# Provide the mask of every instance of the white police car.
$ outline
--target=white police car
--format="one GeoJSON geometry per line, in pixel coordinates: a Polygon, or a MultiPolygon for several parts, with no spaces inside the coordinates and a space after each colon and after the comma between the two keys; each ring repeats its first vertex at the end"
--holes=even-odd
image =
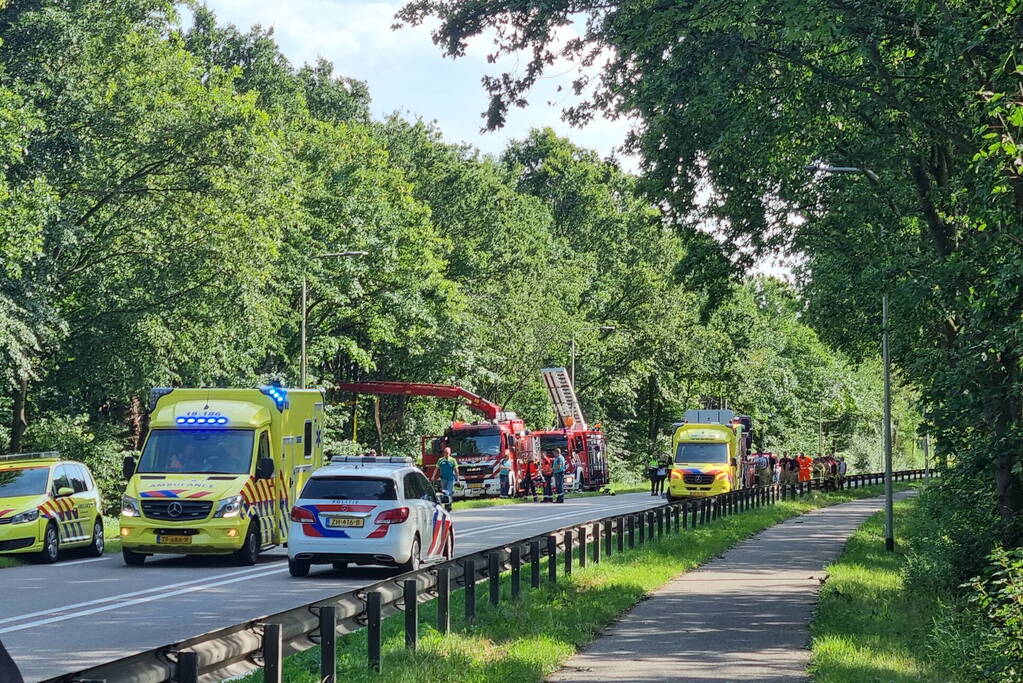
{"type": "Polygon", "coordinates": [[[292,509],[288,543],[289,569],[292,576],[307,577],[312,564],[333,564],[335,569],[345,569],[349,564],[397,566],[402,572],[415,570],[424,562],[440,561],[453,558],[455,539],[450,515],[446,507],[450,502],[445,494],[435,492],[431,484],[409,457],[332,457],[331,464],[315,471],[307,482],[292,509]]]}

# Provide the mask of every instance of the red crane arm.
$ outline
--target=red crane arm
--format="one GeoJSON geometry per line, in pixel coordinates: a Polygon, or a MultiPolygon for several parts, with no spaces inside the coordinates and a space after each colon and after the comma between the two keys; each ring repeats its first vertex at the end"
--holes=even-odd
{"type": "Polygon", "coordinates": [[[431,396],[453,399],[464,399],[467,406],[481,413],[488,419],[495,419],[501,410],[500,406],[460,387],[449,385],[382,381],[373,382],[339,383],[338,390],[356,393],[384,395],[431,396]]]}

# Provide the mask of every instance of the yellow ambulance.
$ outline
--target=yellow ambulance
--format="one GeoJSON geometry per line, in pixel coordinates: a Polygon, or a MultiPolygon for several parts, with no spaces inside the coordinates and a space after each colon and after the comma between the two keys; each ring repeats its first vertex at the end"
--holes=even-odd
{"type": "Polygon", "coordinates": [[[260,551],[287,542],[290,508],[312,471],[323,465],[322,439],[324,402],[322,392],[270,386],[254,389],[196,388],[156,388],[150,394],[150,427],[139,461],[126,457],[123,470],[128,482],[122,501],[120,528],[124,563],[141,566],[149,554],[232,554],[240,564],[254,564],[260,551]]]}
{"type": "Polygon", "coordinates": [[[61,459],[56,452],[0,455],[0,553],[34,553],[42,562],[51,563],[57,561],[61,549],[88,548],[89,555],[102,556],[104,551],[104,530],[101,516],[102,506],[100,494],[89,470],[84,464],[61,459]]]}
{"type": "Polygon", "coordinates": [[[742,471],[750,441],[749,418],[744,416],[737,417],[731,410],[687,410],[683,423],[676,423],[672,441],[673,462],[669,478],[667,497],[669,501],[687,498],[712,496],[741,488],[744,480],[742,471]]]}

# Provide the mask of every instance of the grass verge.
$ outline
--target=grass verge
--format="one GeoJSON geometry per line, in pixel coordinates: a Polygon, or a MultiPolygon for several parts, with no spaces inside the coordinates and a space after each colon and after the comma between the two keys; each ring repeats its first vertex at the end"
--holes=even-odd
{"type": "Polygon", "coordinates": [[[899,536],[899,531],[909,528],[906,522],[917,502],[910,498],[895,505],[896,552],[885,551],[883,513],[875,514],[853,534],[838,561],[830,566],[811,628],[812,650],[810,671],[815,681],[834,683],[873,681],[946,681],[950,677],[935,669],[926,656],[925,647],[942,595],[911,593],[904,587],[902,570],[905,564],[905,538],[899,536]]]}
{"type": "MultiPolygon", "coordinates": [[[[787,501],[733,516],[680,534],[670,534],[621,555],[615,554],[598,564],[576,569],[571,577],[562,577],[563,562],[558,559],[559,582],[553,586],[545,581],[539,589],[528,590],[528,567],[523,569],[523,595],[518,603],[511,603],[508,576],[503,579],[501,605],[492,608],[486,600],[485,583],[478,587],[478,614],[474,624],[463,623],[464,591],[453,592],[451,602],[452,632],[444,636],[435,630],[436,606],[434,601],[420,605],[420,639],[418,652],[412,655],[404,649],[403,615],[392,616],[383,622],[383,673],[375,675],[366,668],[366,631],[359,631],[338,639],[338,678],[347,681],[394,681],[398,682],[439,681],[482,682],[495,680],[540,681],[619,616],[650,592],[674,577],[697,566],[765,528],[818,507],[881,494],[881,485],[862,489],[825,494],[816,493],[801,500],[787,501]]],[[[283,678],[291,683],[313,683],[318,680],[318,647],[287,658],[283,678]]],[[[259,671],[241,680],[252,683],[262,680],[259,671]]],[[[895,484],[899,490],[911,487],[906,484],[895,484]]]]}

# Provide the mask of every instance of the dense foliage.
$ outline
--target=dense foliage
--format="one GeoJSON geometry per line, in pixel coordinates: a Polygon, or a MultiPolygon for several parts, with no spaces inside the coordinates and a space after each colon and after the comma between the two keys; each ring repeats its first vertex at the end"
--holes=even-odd
{"type": "Polygon", "coordinates": [[[1023,380],[1020,373],[1023,356],[1023,156],[1023,97],[1020,31],[1023,5],[1015,1],[753,0],[746,2],[634,0],[412,0],[399,16],[406,23],[439,17],[434,39],[449,56],[461,55],[470,39],[493,36],[495,55],[523,52],[526,66],[484,82],[492,98],[486,125],[501,126],[510,107],[521,105],[545,68],[560,58],[583,66],[576,88],[585,100],[565,115],[580,122],[595,114],[634,117],[638,122],[626,147],[642,157],[642,187],[683,226],[714,225],[727,256],[738,269],[758,254],[776,249],[794,256],[806,317],[823,340],[857,357],[876,353],[882,291],[890,295],[892,354],[907,381],[919,388],[927,430],[934,438],[947,480],[922,505],[928,522],[913,565],[934,580],[957,583],[978,572],[998,545],[1023,545],[1023,380]],[[844,167],[842,175],[820,169],[822,164],[844,167]]]}
{"type": "MultiPolygon", "coordinates": [[[[336,74],[327,62],[295,68],[279,51],[269,31],[221,26],[207,9],[196,8],[193,26],[183,27],[171,1],[67,2],[15,2],[0,12],[0,256],[0,308],[7,323],[0,328],[0,408],[11,417],[0,430],[0,441],[13,451],[58,448],[92,464],[111,502],[117,500],[119,452],[141,447],[146,391],[157,385],[251,385],[273,378],[298,383],[302,281],[308,285],[309,383],[329,388],[339,381],[376,378],[461,384],[544,426],[553,418],[537,370],[567,363],[569,342],[576,339],[578,388],[589,416],[605,424],[618,477],[636,476],[650,451],[663,449],[670,426],[686,408],[725,405],[755,417],[758,448],[847,451],[861,468],[879,465],[880,375],[877,355],[854,361],[834,350],[802,321],[802,303],[793,287],[763,276],[736,283],[705,278],[722,264],[707,238],[679,233],[659,204],[642,195],[637,178],[543,129],[513,143],[496,159],[445,141],[430,125],[397,117],[373,121],[366,85],[336,74]],[[328,256],[345,249],[369,252],[360,259],[328,256]]],[[[355,441],[408,452],[464,409],[434,399],[353,401],[330,390],[330,449],[355,449],[355,441]]],[[[919,462],[912,390],[898,386],[899,465],[919,462]]]]}

